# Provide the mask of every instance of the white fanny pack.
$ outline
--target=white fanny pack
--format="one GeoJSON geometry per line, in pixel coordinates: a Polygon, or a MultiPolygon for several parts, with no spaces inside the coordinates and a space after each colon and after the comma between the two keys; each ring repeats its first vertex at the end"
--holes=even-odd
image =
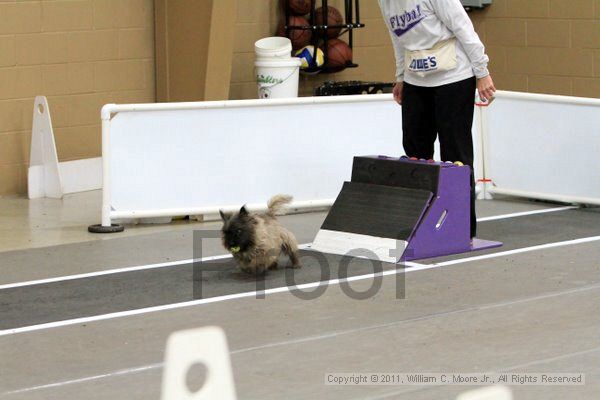
{"type": "Polygon", "coordinates": [[[405,56],[405,68],[410,71],[422,77],[436,72],[449,71],[457,68],[456,41],[455,37],[447,40],[439,42],[431,49],[410,51],[406,49],[405,56]]]}

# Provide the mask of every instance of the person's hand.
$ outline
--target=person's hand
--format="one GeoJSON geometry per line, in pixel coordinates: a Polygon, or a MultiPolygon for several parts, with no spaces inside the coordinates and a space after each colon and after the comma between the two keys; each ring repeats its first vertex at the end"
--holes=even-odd
{"type": "Polygon", "coordinates": [[[494,85],[493,81],[490,75],[482,78],[477,79],[477,88],[480,98],[482,102],[489,102],[494,96],[496,89],[494,85]]]}
{"type": "Polygon", "coordinates": [[[396,102],[400,105],[402,104],[402,98],[403,86],[403,82],[397,82],[394,87],[393,90],[393,97],[396,102]]]}

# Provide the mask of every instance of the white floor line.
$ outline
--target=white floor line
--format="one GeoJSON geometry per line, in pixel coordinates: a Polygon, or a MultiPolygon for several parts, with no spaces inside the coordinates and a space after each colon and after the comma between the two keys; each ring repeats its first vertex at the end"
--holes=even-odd
{"type": "MultiPolygon", "coordinates": [[[[163,268],[185,264],[194,263],[194,259],[183,260],[153,264],[143,265],[131,267],[126,267],[87,273],[62,276],[35,280],[5,284],[0,285],[0,290],[51,283],[108,275],[121,273],[138,271],[142,270],[163,268]]],[[[479,218],[477,222],[482,222],[524,216],[545,213],[561,211],[577,208],[577,206],[566,206],[564,207],[554,208],[530,211],[479,218]]],[[[195,261],[209,261],[221,259],[232,258],[229,254],[205,257],[195,261]]],[[[308,248],[311,244],[303,244],[298,247],[302,249],[308,248]]]]}
{"type": "MultiPolygon", "coordinates": [[[[181,265],[190,264],[195,261],[204,262],[232,258],[231,254],[226,254],[222,255],[218,255],[205,257],[198,259],[189,259],[153,264],[130,267],[126,267],[87,273],[70,275],[29,281],[6,284],[0,285],[0,290],[51,283],[58,282],[81,279],[92,277],[144,270],[157,269],[181,265]]],[[[311,244],[300,244],[299,249],[307,249],[311,244]]]]}
{"type": "Polygon", "coordinates": [[[526,363],[513,366],[509,367],[505,369],[501,369],[502,372],[507,371],[518,370],[530,367],[535,365],[542,364],[551,363],[557,361],[561,361],[569,358],[587,355],[593,353],[600,352],[600,347],[597,347],[585,350],[561,355],[557,356],[540,359],[526,363]]]}
{"type": "Polygon", "coordinates": [[[321,286],[336,285],[347,282],[351,282],[381,277],[442,267],[510,255],[546,249],[600,241],[600,236],[590,237],[535,246],[479,256],[471,257],[428,265],[413,263],[406,268],[401,268],[340,279],[338,278],[327,281],[313,282],[292,287],[281,287],[257,291],[239,293],[191,301],[118,312],[100,315],[85,317],[15,328],[0,331],[0,336],[5,336],[54,328],[137,315],[219,302],[251,297],[259,295],[267,295],[314,288],[321,286]]]}
{"type": "MultiPolygon", "coordinates": [[[[55,277],[7,284],[0,285],[0,290],[7,289],[51,283],[56,282],[73,280],[106,275],[150,269],[155,269],[187,264],[192,263],[194,259],[183,260],[132,267],[127,267],[86,273],[55,277]]],[[[230,255],[224,255],[222,256],[216,256],[204,258],[201,260],[205,261],[231,257],[230,255]]]]}
{"type": "Polygon", "coordinates": [[[466,262],[478,261],[487,259],[507,256],[527,252],[548,249],[552,248],[586,243],[598,241],[600,240],[600,236],[589,237],[577,239],[540,245],[494,253],[460,259],[452,260],[433,264],[434,267],[443,267],[466,262]]]}
{"type": "MultiPolygon", "coordinates": [[[[93,316],[53,322],[23,327],[4,330],[0,330],[0,336],[4,336],[53,328],[71,325],[130,316],[193,306],[225,301],[272,294],[288,292],[295,290],[301,290],[312,289],[320,286],[337,285],[341,283],[350,282],[398,274],[405,269],[394,269],[381,272],[349,277],[341,279],[337,278],[326,281],[322,281],[312,282],[295,286],[290,286],[280,287],[259,291],[245,292],[190,301],[125,311],[93,316]]],[[[415,266],[407,269],[420,268],[421,264],[410,263],[415,266]]]]}
{"type": "MultiPolygon", "coordinates": [[[[579,293],[592,290],[597,290],[600,285],[592,285],[584,287],[576,288],[569,290],[501,302],[438,313],[425,315],[404,320],[335,332],[323,335],[319,335],[239,349],[230,351],[230,354],[233,355],[276,347],[299,344],[318,340],[329,339],[350,334],[363,332],[371,330],[392,328],[399,325],[443,316],[447,316],[480,310],[484,310],[546,299],[561,296],[567,294],[579,293]]],[[[25,393],[40,390],[70,385],[80,383],[150,370],[162,368],[164,363],[154,363],[149,365],[125,369],[98,375],[30,387],[2,393],[1,392],[0,397],[8,395],[25,393]]],[[[528,363],[501,369],[501,371],[518,369],[545,362],[549,362],[599,351],[600,347],[592,349],[544,359],[528,363]]]]}
{"type": "Polygon", "coordinates": [[[531,215],[548,213],[568,210],[580,208],[577,206],[564,206],[562,207],[552,208],[535,210],[522,212],[513,213],[493,216],[478,218],[476,222],[484,222],[512,218],[531,215]]]}
{"type": "Polygon", "coordinates": [[[276,347],[292,345],[314,341],[333,338],[350,334],[359,333],[372,330],[381,329],[393,328],[399,325],[421,321],[441,317],[446,317],[470,312],[483,311],[508,306],[553,298],[573,294],[577,294],[600,289],[600,285],[596,284],[566,290],[558,292],[551,292],[533,296],[487,304],[436,313],[428,314],[402,320],[341,331],[337,331],[326,334],[313,336],[278,342],[231,351],[232,355],[253,351],[276,347]]]}
{"type": "MultiPolygon", "coordinates": [[[[507,372],[521,369],[536,365],[543,364],[550,362],[563,360],[584,355],[592,354],[600,351],[600,346],[595,348],[589,349],[577,352],[569,353],[562,355],[538,360],[528,363],[515,366],[501,367],[485,371],[490,373],[498,371],[507,372]]],[[[392,397],[396,398],[400,395],[406,395],[411,393],[428,391],[441,386],[429,386],[421,388],[402,390],[396,390],[373,397],[366,398],[366,400],[380,400],[391,399],[392,397]]]]}
{"type": "Polygon", "coordinates": [[[21,389],[5,392],[0,395],[2,397],[9,395],[21,394],[40,390],[53,388],[97,380],[112,377],[151,370],[163,367],[163,363],[157,363],[140,367],[125,369],[104,374],[58,382],[50,384],[42,385],[21,389]]]}

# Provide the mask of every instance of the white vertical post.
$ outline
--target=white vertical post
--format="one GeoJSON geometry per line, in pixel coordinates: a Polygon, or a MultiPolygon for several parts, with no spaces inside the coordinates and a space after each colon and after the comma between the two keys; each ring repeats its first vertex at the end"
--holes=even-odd
{"type": "Polygon", "coordinates": [[[42,96],[37,96],[34,102],[32,132],[30,155],[30,164],[28,172],[28,195],[30,199],[43,197],[62,198],[63,194],[61,184],[58,159],[54,138],[50,113],[46,97],[42,96]]]}
{"type": "Polygon", "coordinates": [[[482,153],[483,177],[484,180],[482,190],[484,200],[492,200],[493,198],[492,192],[488,189],[493,185],[489,162],[489,156],[490,152],[489,145],[489,109],[491,102],[484,106],[481,107],[481,133],[482,153]]]}
{"type": "Polygon", "coordinates": [[[103,107],[101,112],[102,130],[102,209],[101,224],[88,226],[88,231],[92,233],[113,233],[122,232],[125,228],[121,225],[113,225],[111,219],[111,195],[110,172],[110,130],[111,118],[115,104],[108,104],[103,107]]]}
{"type": "MultiPolygon", "coordinates": [[[[477,123],[476,130],[476,146],[478,150],[476,154],[476,158],[474,161],[474,168],[480,168],[475,175],[479,175],[479,180],[485,180],[484,155],[484,146],[482,138],[483,122],[483,114],[482,107],[476,102],[475,110],[477,123]]],[[[476,187],[477,199],[481,199],[485,197],[485,182],[476,181],[475,183],[476,187]]]]}
{"type": "Polygon", "coordinates": [[[66,194],[99,189],[101,185],[101,158],[92,158],[61,162],[58,159],[49,106],[47,100],[44,96],[37,96],[34,102],[31,145],[30,154],[30,165],[28,173],[28,194],[31,199],[44,197],[61,198],[66,194]]]}
{"type": "Polygon", "coordinates": [[[477,127],[477,143],[479,151],[478,160],[482,168],[481,181],[479,185],[480,189],[476,198],[486,200],[492,200],[492,193],[488,190],[491,183],[491,177],[489,169],[488,154],[488,132],[489,128],[488,119],[488,110],[493,101],[493,100],[483,103],[479,98],[477,93],[476,100],[476,111],[478,115],[478,119],[479,123],[477,127]]]}
{"type": "Polygon", "coordinates": [[[102,149],[103,183],[102,188],[103,192],[102,201],[102,227],[111,227],[111,196],[110,173],[110,121],[112,112],[111,109],[114,105],[112,104],[108,104],[103,107],[101,112],[102,128],[102,149]]]}

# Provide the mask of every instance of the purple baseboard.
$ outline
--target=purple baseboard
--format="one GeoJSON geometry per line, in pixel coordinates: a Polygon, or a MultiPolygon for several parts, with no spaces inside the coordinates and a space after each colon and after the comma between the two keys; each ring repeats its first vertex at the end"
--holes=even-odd
{"type": "Polygon", "coordinates": [[[486,240],[482,239],[474,238],[471,247],[469,251],[479,251],[484,250],[501,247],[503,244],[502,242],[486,240]]]}

